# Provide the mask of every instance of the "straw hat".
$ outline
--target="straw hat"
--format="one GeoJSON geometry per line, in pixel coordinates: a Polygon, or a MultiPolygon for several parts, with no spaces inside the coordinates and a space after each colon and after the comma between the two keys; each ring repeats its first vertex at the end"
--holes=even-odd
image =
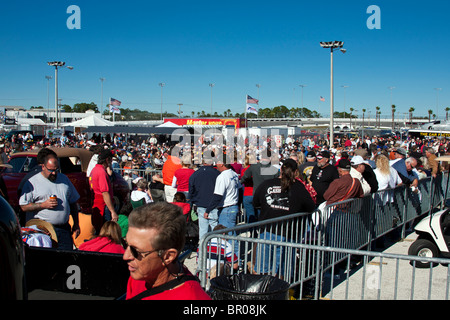
{"type": "Polygon", "coordinates": [[[27,221],[25,226],[27,227],[34,226],[34,225],[40,229],[41,229],[44,231],[48,232],[52,240],[56,243],[58,243],[58,241],[56,233],[52,224],[46,221],[39,219],[32,219],[28,221],[27,221]]]}

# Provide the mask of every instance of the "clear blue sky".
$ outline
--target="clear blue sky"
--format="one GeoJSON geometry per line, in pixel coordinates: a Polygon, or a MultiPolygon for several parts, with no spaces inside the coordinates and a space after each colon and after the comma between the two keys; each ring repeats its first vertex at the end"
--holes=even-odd
{"type": "MultiPolygon", "coordinates": [[[[360,115],[363,107],[374,116],[376,106],[380,106],[383,116],[390,117],[391,91],[392,102],[402,114],[414,106],[416,115],[426,116],[428,109],[435,110],[439,104],[438,117],[444,117],[446,107],[450,107],[450,22],[450,0],[410,1],[387,0],[321,1],[271,1],[195,0],[135,1],[28,0],[24,1],[1,1],[0,9],[0,105],[47,106],[47,75],[54,76],[54,69],[47,65],[47,61],[60,60],[75,70],[62,69],[59,73],[59,96],[64,104],[72,105],[78,102],[94,102],[100,105],[101,95],[100,77],[104,77],[103,96],[104,106],[111,96],[123,102],[121,107],[160,113],[161,89],[157,84],[164,81],[163,98],[164,110],[175,113],[180,102],[185,115],[211,108],[211,83],[215,84],[212,90],[213,110],[222,113],[229,108],[233,113],[244,111],[246,93],[260,100],[260,107],[302,106],[300,84],[306,85],[303,90],[303,106],[316,110],[325,116],[329,116],[330,78],[330,51],[320,47],[319,41],[343,40],[348,53],[334,52],[335,111],[344,111],[344,84],[346,111],[352,106],[360,115]],[[81,10],[81,30],[68,30],[66,22],[71,15],[66,12],[69,5],[77,5],[81,10]],[[365,12],[370,5],[378,5],[381,11],[381,29],[368,30],[366,22],[371,15],[365,12]],[[320,95],[327,100],[320,103],[320,95]]],[[[50,79],[50,107],[54,107],[54,82],[50,79]]]]}

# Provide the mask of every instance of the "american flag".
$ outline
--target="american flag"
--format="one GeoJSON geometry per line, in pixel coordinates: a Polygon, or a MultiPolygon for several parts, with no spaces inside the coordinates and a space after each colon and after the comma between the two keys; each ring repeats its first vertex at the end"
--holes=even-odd
{"type": "Polygon", "coordinates": [[[323,101],[324,103],[325,100],[326,99],[321,96],[320,97],[320,101],[323,101]]]}
{"type": "Polygon", "coordinates": [[[251,96],[247,95],[247,103],[250,104],[258,104],[258,101],[260,100],[252,98],[251,96]]]}
{"type": "Polygon", "coordinates": [[[254,107],[248,104],[247,104],[246,108],[247,107],[246,111],[251,113],[258,114],[258,110],[254,107]]]}
{"type": "Polygon", "coordinates": [[[121,105],[121,101],[117,100],[113,98],[110,98],[110,105],[115,106],[119,106],[121,105]]]}
{"type": "Polygon", "coordinates": [[[110,105],[110,112],[112,113],[116,113],[120,114],[121,113],[119,108],[116,106],[110,105]]]}

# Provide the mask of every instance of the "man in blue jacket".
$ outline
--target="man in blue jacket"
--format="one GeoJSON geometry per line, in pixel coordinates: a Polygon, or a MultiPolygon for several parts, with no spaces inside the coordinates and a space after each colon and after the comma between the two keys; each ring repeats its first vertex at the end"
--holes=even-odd
{"type": "Polygon", "coordinates": [[[206,209],[209,205],[213,197],[216,179],[220,173],[213,165],[213,157],[203,157],[203,165],[198,170],[193,173],[189,179],[189,195],[192,206],[196,205],[199,222],[199,240],[208,232],[213,230],[215,226],[217,226],[219,217],[217,209],[212,210],[209,214],[207,220],[204,216],[206,209]]]}

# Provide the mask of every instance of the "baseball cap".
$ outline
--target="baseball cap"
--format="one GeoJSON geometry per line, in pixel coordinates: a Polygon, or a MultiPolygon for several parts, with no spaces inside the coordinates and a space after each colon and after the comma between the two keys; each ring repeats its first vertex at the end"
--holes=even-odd
{"type": "Polygon", "coordinates": [[[347,169],[345,170],[350,170],[351,166],[351,164],[349,160],[344,158],[342,159],[340,159],[338,164],[338,168],[347,169]]]}
{"type": "Polygon", "coordinates": [[[403,148],[397,148],[395,152],[400,154],[404,156],[408,155],[407,154],[406,150],[403,148]]]}
{"type": "Polygon", "coordinates": [[[362,157],[357,155],[353,157],[350,162],[351,162],[351,165],[357,165],[366,163],[362,157]]]}
{"type": "Polygon", "coordinates": [[[321,151],[318,155],[323,157],[326,158],[330,158],[330,153],[327,151],[321,151]]]}
{"type": "Polygon", "coordinates": [[[307,154],[307,158],[314,158],[316,155],[314,151],[309,151],[307,154]]]}

